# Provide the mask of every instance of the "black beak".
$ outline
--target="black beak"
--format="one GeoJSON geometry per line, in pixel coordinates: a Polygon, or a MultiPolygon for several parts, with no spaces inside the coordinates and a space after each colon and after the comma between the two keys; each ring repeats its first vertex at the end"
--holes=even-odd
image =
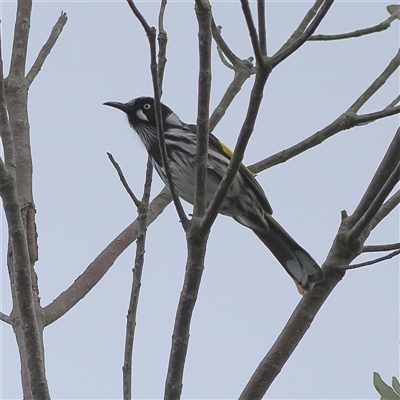
{"type": "Polygon", "coordinates": [[[102,104],[105,105],[113,107],[118,109],[128,114],[131,110],[131,109],[127,104],[118,102],[106,102],[102,104]]]}

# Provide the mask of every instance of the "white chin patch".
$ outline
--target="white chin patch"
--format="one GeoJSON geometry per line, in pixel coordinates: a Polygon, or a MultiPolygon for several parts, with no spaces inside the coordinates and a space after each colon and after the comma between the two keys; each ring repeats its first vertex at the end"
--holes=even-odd
{"type": "Polygon", "coordinates": [[[172,112],[166,119],[166,122],[172,125],[178,126],[182,126],[182,124],[180,120],[176,114],[172,112]]]}
{"type": "Polygon", "coordinates": [[[144,114],[142,110],[138,110],[136,113],[137,117],[142,120],[147,121],[148,121],[148,119],[146,115],[144,114]]]}

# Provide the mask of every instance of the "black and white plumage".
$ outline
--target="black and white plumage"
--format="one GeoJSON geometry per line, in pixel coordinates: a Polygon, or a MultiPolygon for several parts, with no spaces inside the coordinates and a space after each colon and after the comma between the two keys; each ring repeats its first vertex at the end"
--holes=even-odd
{"type": "MultiPolygon", "coordinates": [[[[232,217],[241,224],[251,229],[270,250],[297,284],[305,290],[311,290],[315,283],[323,280],[324,274],[316,262],[277,222],[272,216],[272,209],[262,189],[250,171],[242,163],[220,208],[219,213],[232,217]]],[[[194,158],[196,151],[196,126],[185,124],[167,105],[161,104],[162,118],[167,155],[174,184],[178,195],[192,205],[194,201],[194,177],[195,173],[194,158]]],[[[139,136],[152,160],[154,166],[164,183],[168,185],[161,157],[155,118],[154,99],[149,97],[140,97],[126,103],[108,102],[103,104],[117,108],[126,113],[129,123],[139,136]]],[[[209,139],[209,149],[207,167],[207,178],[206,205],[210,203],[229,164],[232,152],[211,133],[209,139]]]]}

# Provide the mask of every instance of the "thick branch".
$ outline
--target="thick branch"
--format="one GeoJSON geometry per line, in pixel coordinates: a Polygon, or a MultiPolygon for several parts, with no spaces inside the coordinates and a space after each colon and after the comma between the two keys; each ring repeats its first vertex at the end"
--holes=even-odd
{"type": "Polygon", "coordinates": [[[26,233],[22,219],[18,199],[16,178],[13,175],[11,184],[7,189],[2,191],[2,198],[8,226],[9,239],[12,251],[12,268],[11,272],[14,276],[15,293],[18,312],[18,322],[23,335],[24,345],[26,349],[26,366],[31,394],[33,399],[50,399],[44,368],[44,364],[42,348],[41,335],[38,323],[35,307],[35,301],[31,276],[31,264],[26,233]]]}
{"type": "MultiPolygon", "coordinates": [[[[132,242],[136,240],[138,233],[138,222],[136,220],[122,232],[105,248],[67,290],[60,294],[54,301],[44,308],[45,316],[45,325],[49,325],[61,317],[87,295],[92,288],[98,283],[119,256],[132,242]]],[[[156,219],[171,201],[169,189],[165,187],[151,203],[149,207],[149,213],[147,223],[147,227],[156,219]]]]}
{"type": "Polygon", "coordinates": [[[28,0],[18,0],[16,20],[14,30],[13,44],[10,68],[10,75],[17,77],[20,79],[25,77],[25,71],[27,51],[29,33],[30,29],[30,20],[32,5],[32,1],[28,0]]]}
{"type": "Polygon", "coordinates": [[[38,74],[42,67],[47,57],[54,46],[64,27],[67,21],[67,16],[65,12],[62,12],[58,20],[54,26],[50,35],[48,39],[40,51],[34,63],[31,68],[26,77],[28,85],[29,86],[33,81],[38,74]]]}
{"type": "Polygon", "coordinates": [[[239,399],[244,400],[261,400],[272,383],[275,379],[310,326],[314,318],[334,288],[342,279],[343,274],[336,271],[331,267],[337,263],[336,257],[331,255],[324,264],[325,280],[317,285],[301,299],[298,305],[293,312],[281,333],[267,354],[256,369],[240,396],[239,399]]]}
{"type": "Polygon", "coordinates": [[[206,191],[207,169],[209,126],[209,112],[211,85],[211,45],[212,41],[211,24],[211,7],[208,0],[196,0],[196,13],[199,29],[198,37],[199,49],[199,67],[198,90],[197,138],[197,142],[195,160],[195,187],[193,217],[203,217],[206,207],[206,191]]]}
{"type": "Polygon", "coordinates": [[[4,73],[2,55],[2,50],[1,35],[0,37],[0,134],[3,146],[4,156],[4,162],[1,160],[1,170],[0,177],[1,175],[0,189],[5,183],[6,175],[7,175],[5,167],[4,163],[5,163],[8,167],[9,165],[15,166],[15,162],[14,147],[12,139],[12,135],[8,115],[6,104],[5,90],[4,79],[4,73]]]}

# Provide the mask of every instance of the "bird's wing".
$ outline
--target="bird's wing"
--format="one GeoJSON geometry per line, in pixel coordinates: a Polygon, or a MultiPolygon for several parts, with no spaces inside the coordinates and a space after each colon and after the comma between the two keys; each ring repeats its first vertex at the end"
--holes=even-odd
{"type": "MultiPolygon", "coordinates": [[[[247,183],[252,187],[264,211],[268,214],[272,214],[272,209],[266,196],[262,188],[255,178],[255,176],[242,162],[239,168],[239,172],[247,183]]],[[[214,135],[210,133],[209,138],[209,146],[219,153],[223,155],[230,160],[232,157],[233,153],[227,146],[217,139],[214,135]]]]}

